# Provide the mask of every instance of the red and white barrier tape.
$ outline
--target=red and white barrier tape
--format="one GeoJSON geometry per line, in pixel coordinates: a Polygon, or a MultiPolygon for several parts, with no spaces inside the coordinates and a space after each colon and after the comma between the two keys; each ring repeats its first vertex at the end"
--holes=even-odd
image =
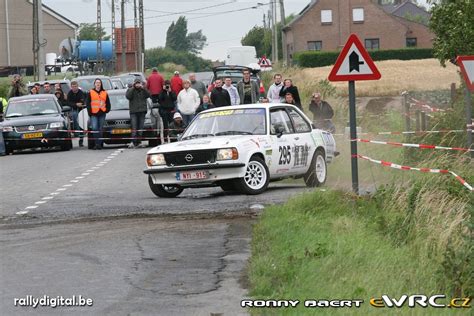
{"type": "MultiPolygon", "coordinates": [[[[23,139],[7,138],[3,139],[6,141],[40,141],[42,142],[55,141],[72,140],[80,138],[78,137],[57,138],[53,138],[46,137],[42,138],[23,139]]],[[[158,137],[112,137],[114,138],[108,137],[106,138],[104,137],[100,138],[92,138],[90,139],[97,140],[152,140],[161,139],[158,137]]]]}
{"type": "Polygon", "coordinates": [[[443,169],[421,168],[405,166],[382,160],[378,160],[358,154],[357,155],[353,155],[353,157],[366,160],[384,166],[400,170],[407,170],[418,171],[427,173],[431,173],[450,174],[456,178],[462,185],[472,192],[474,188],[463,179],[455,173],[451,171],[443,169]]]}
{"type": "Polygon", "coordinates": [[[425,102],[418,100],[412,97],[410,99],[415,103],[410,105],[415,105],[420,107],[431,112],[445,112],[446,110],[434,107],[433,107],[429,105],[425,102]]]}
{"type": "Polygon", "coordinates": [[[350,141],[355,141],[365,143],[372,143],[376,144],[389,145],[401,147],[408,147],[424,149],[429,149],[450,150],[461,151],[470,152],[470,151],[474,152],[474,149],[463,148],[455,147],[449,147],[433,145],[422,144],[402,143],[398,142],[380,141],[364,139],[355,139],[350,141]]]}
{"type": "MultiPolygon", "coordinates": [[[[430,134],[435,133],[433,134],[440,133],[462,133],[470,131],[471,131],[472,134],[474,131],[469,129],[467,130],[445,130],[425,131],[392,131],[372,133],[357,133],[360,135],[421,135],[430,134]]],[[[333,134],[333,136],[344,136],[347,134],[338,133],[340,134],[333,134]]]]}

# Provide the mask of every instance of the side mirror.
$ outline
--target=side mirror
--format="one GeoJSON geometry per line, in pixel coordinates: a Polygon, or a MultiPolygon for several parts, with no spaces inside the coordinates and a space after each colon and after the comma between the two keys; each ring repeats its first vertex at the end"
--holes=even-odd
{"type": "Polygon", "coordinates": [[[64,113],[69,112],[71,111],[71,107],[69,106],[63,106],[62,109],[63,114],[64,113]]]}

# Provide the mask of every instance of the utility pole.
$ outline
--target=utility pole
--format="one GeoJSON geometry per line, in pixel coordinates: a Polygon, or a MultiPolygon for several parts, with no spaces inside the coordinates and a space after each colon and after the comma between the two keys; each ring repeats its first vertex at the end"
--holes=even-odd
{"type": "Polygon", "coordinates": [[[41,0],[34,0],[33,3],[33,47],[35,80],[44,81],[45,79],[45,62],[44,49],[43,49],[45,42],[44,40],[43,29],[42,3],[41,0]]]}
{"type": "Polygon", "coordinates": [[[121,55],[122,63],[122,72],[126,72],[127,71],[126,58],[126,42],[125,23],[125,0],[121,0],[121,35],[122,51],[121,55]]]}
{"type": "Polygon", "coordinates": [[[282,50],[282,58],[283,66],[287,66],[288,64],[287,51],[286,39],[286,35],[283,29],[285,25],[285,15],[284,4],[284,0],[280,0],[280,12],[281,26],[281,30],[282,50]]]}
{"type": "Polygon", "coordinates": [[[134,26],[135,44],[135,68],[137,72],[139,68],[139,57],[137,52],[138,50],[139,42],[138,35],[139,31],[138,30],[137,11],[137,0],[134,0],[134,26]]]}
{"type": "Polygon", "coordinates": [[[97,63],[96,65],[95,74],[99,74],[103,73],[103,68],[102,47],[102,37],[101,30],[102,32],[101,25],[101,0],[97,0],[97,23],[96,27],[97,45],[97,63]]]}
{"type": "Polygon", "coordinates": [[[115,73],[116,69],[115,64],[116,66],[116,49],[115,44],[116,46],[115,26],[115,0],[111,0],[111,4],[112,8],[111,17],[112,22],[111,23],[112,30],[111,34],[112,48],[112,53],[111,66],[109,71],[113,73],[115,73]]]}
{"type": "Polygon", "coordinates": [[[269,22],[269,25],[271,29],[271,34],[272,41],[271,39],[272,47],[272,62],[276,61],[275,60],[275,36],[274,17],[274,12],[273,8],[274,4],[274,0],[270,0],[269,22]]]}
{"type": "Polygon", "coordinates": [[[139,59],[140,63],[139,66],[139,70],[140,72],[144,72],[144,57],[145,47],[144,26],[144,9],[143,0],[139,0],[139,26],[140,30],[139,35],[139,42],[140,44],[138,50],[140,58],[139,59]]]}
{"type": "Polygon", "coordinates": [[[277,0],[272,0],[272,2],[274,2],[272,15],[273,21],[273,32],[274,38],[275,54],[273,58],[274,60],[271,62],[278,62],[278,40],[277,21],[277,0]]]}
{"type": "Polygon", "coordinates": [[[266,29],[266,16],[264,12],[263,17],[263,28],[266,29]]]}

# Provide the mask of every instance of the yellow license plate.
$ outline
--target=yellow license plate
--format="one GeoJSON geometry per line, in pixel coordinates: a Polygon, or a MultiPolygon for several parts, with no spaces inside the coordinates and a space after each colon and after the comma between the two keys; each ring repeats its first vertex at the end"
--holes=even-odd
{"type": "Polygon", "coordinates": [[[131,129],[113,129],[112,132],[112,134],[129,134],[131,133],[131,129]]]}
{"type": "Polygon", "coordinates": [[[22,135],[23,140],[24,139],[41,138],[43,137],[43,133],[41,132],[37,132],[35,133],[27,133],[22,135]]]}

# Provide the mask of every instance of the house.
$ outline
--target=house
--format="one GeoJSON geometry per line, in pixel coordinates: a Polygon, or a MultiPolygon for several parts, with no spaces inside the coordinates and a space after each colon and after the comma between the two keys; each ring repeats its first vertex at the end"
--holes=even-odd
{"type": "MultiPolygon", "coordinates": [[[[0,69],[4,68],[31,68],[34,63],[32,47],[33,45],[33,0],[0,0],[0,69]]],[[[53,52],[58,54],[61,41],[66,38],[75,38],[78,25],[55,11],[49,7],[43,4],[43,30],[45,42],[44,51],[46,53],[53,52]]]]}
{"type": "MultiPolygon", "coordinates": [[[[357,34],[367,49],[397,49],[409,47],[431,48],[434,36],[426,25],[408,20],[405,16],[407,12],[415,13],[413,5],[410,1],[400,2],[392,6],[382,5],[381,0],[312,0],[300,13],[300,14],[282,29],[286,33],[287,57],[291,62],[292,55],[296,52],[311,50],[330,51],[336,51],[341,49],[351,33],[357,34]]],[[[423,12],[427,12],[419,8],[423,12]]]]}

